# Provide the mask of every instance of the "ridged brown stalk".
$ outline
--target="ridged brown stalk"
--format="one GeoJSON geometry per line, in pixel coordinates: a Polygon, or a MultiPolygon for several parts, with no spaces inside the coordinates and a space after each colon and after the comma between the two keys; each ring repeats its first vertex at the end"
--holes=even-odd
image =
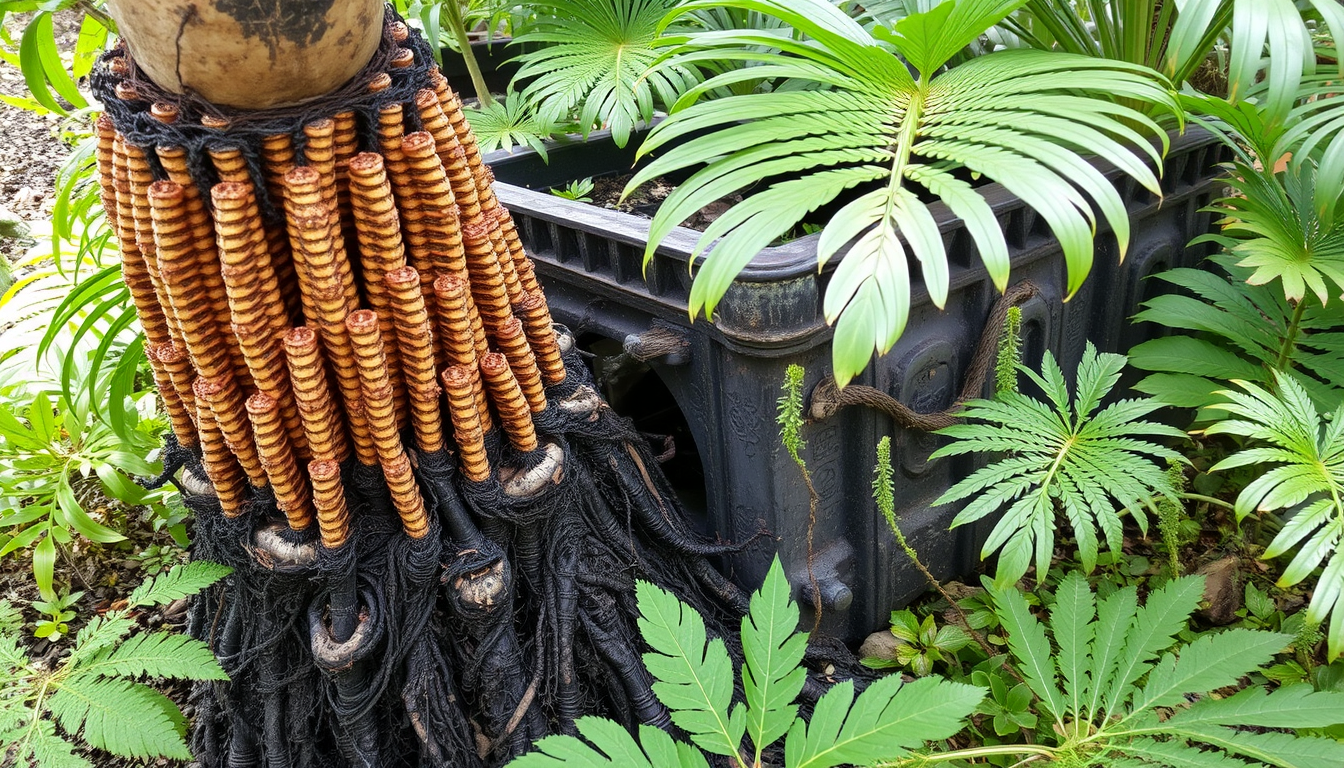
{"type": "Polygon", "coordinates": [[[519,318],[511,317],[496,333],[496,341],[500,351],[507,359],[511,369],[526,399],[531,412],[538,413],[544,411],[547,405],[541,374],[519,318]]]}
{"type": "MultiPolygon", "coordinates": [[[[287,226],[269,226],[267,232],[267,242],[273,265],[282,286],[291,287],[286,292],[286,303],[291,319],[297,320],[301,316],[310,320],[315,318],[315,309],[299,289],[301,285],[302,257],[287,226]]],[[[263,138],[261,144],[261,154],[266,186],[273,206],[279,209],[284,208],[287,191],[284,182],[285,175],[297,166],[297,157],[292,138],[287,134],[274,134],[263,138]]]]}
{"type": "Polygon", "coordinates": [[[362,265],[363,288],[369,304],[378,315],[389,375],[393,384],[399,412],[407,402],[405,383],[401,374],[401,361],[388,291],[383,279],[386,274],[406,266],[405,254],[397,208],[385,171],[382,156],[376,153],[361,153],[350,160],[348,166],[350,197],[362,265]]]}
{"type": "Polygon", "coordinates": [[[488,433],[493,425],[490,414],[489,404],[479,373],[479,359],[490,353],[478,315],[473,319],[470,310],[470,292],[466,280],[444,276],[435,281],[439,333],[451,365],[459,366],[468,373],[471,387],[477,406],[480,428],[488,433]]]}
{"type": "Polygon", "coordinates": [[[350,447],[344,427],[339,420],[331,394],[326,369],[319,349],[318,334],[307,326],[289,330],[284,337],[284,350],[292,388],[310,449],[315,460],[342,462],[349,456],[350,447]]]}
{"type": "Polygon", "coordinates": [[[299,167],[286,174],[286,212],[302,270],[301,281],[306,295],[311,301],[326,357],[336,376],[357,458],[363,464],[372,466],[377,463],[377,453],[362,408],[358,369],[345,320],[356,307],[346,289],[346,280],[354,282],[348,271],[348,264],[343,265],[336,260],[334,241],[341,233],[333,231],[330,207],[322,205],[319,173],[312,169],[299,167]]]}
{"type": "Polygon", "coordinates": [[[486,388],[512,445],[521,452],[531,452],[539,446],[527,401],[510,368],[506,357],[499,353],[490,353],[480,360],[480,368],[486,388]]]}
{"type": "Polygon", "coordinates": [[[566,371],[550,314],[540,293],[527,292],[519,305],[515,306],[515,312],[522,320],[528,341],[530,345],[545,384],[551,387],[565,381],[566,371]]]}
{"type": "Polygon", "coordinates": [[[348,540],[349,526],[349,512],[345,499],[344,487],[341,479],[340,466],[335,460],[313,460],[307,467],[312,486],[314,504],[319,525],[321,544],[330,549],[340,548],[348,540]]]}
{"type": "Polygon", "coordinates": [[[196,415],[183,403],[169,374],[158,353],[162,349],[173,349],[172,343],[158,344],[146,343],[144,350],[145,356],[150,364],[152,375],[161,398],[174,435],[180,445],[190,448],[196,446],[200,440],[196,425],[196,415]]]}
{"type": "Polygon", "coordinates": [[[497,257],[489,238],[489,227],[481,218],[473,222],[463,222],[463,233],[473,300],[487,332],[492,335],[513,316],[497,257]]]}
{"type": "Polygon", "coordinates": [[[464,476],[474,482],[483,482],[490,477],[490,465],[485,449],[483,433],[473,388],[472,376],[464,366],[454,365],[444,371],[442,378],[448,401],[460,466],[464,476]]]}
{"type": "Polygon", "coordinates": [[[386,274],[384,282],[389,291],[403,367],[403,376],[410,403],[411,421],[419,448],[427,453],[444,449],[442,419],[439,405],[440,391],[436,374],[434,335],[421,290],[421,278],[412,267],[404,267],[386,274]]]}
{"type": "Polygon", "coordinates": [[[261,463],[245,407],[245,398],[235,382],[228,373],[213,379],[197,378],[193,385],[201,420],[205,422],[208,407],[229,451],[233,454],[252,485],[258,487],[268,486],[268,477],[261,463]]]}
{"type": "Polygon", "coordinates": [[[152,349],[152,354],[159,363],[171,383],[171,390],[175,392],[185,410],[195,424],[200,406],[196,401],[193,385],[197,375],[187,354],[185,348],[172,343],[166,343],[147,348],[147,355],[152,349]]]}
{"type": "Polygon", "coordinates": [[[119,137],[114,142],[114,183],[117,184],[119,224],[130,223],[133,229],[131,235],[153,283],[157,299],[175,343],[184,344],[184,338],[159,270],[148,191],[153,181],[153,174],[144,151],[127,143],[119,137]]]}
{"type": "Polygon", "coordinates": [[[252,395],[246,402],[246,411],[252,427],[259,457],[274,493],[277,505],[285,515],[291,529],[298,531],[307,529],[313,523],[314,511],[309,487],[300,472],[281,417],[278,403],[266,394],[259,392],[252,395]]]}
{"type": "Polygon", "coordinates": [[[242,513],[247,497],[247,479],[238,461],[230,451],[212,411],[207,408],[201,415],[200,426],[202,461],[206,474],[217,494],[224,516],[232,518],[242,513]]]}
{"type": "Polygon", "coordinates": [[[393,503],[402,521],[404,530],[413,538],[421,538],[428,533],[428,518],[420,491],[397,429],[391,387],[387,379],[376,314],[371,310],[358,310],[348,316],[347,325],[357,360],[366,418],[374,440],[393,503]]]}
{"type": "Polygon", "coordinates": [[[306,462],[312,458],[303,426],[291,392],[281,346],[281,337],[287,327],[287,317],[275,274],[271,266],[262,219],[250,184],[223,182],[212,188],[213,211],[223,277],[231,310],[232,330],[241,348],[253,382],[257,390],[275,400],[298,462],[306,462]]]}

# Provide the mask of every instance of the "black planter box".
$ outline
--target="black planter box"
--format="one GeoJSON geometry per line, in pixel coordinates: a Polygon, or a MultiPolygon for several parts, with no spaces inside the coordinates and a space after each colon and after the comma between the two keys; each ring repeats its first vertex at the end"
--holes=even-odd
{"type": "MultiPolygon", "coordinates": [[[[493,94],[502,94],[521,67],[519,63],[512,60],[525,51],[532,50],[536,47],[510,45],[512,37],[496,37],[489,41],[479,40],[471,43],[471,47],[486,84],[493,94]]],[[[462,54],[447,46],[442,46],[441,51],[442,65],[440,69],[453,91],[469,99],[477,94],[462,54]]]]}
{"type": "MultiPolygon", "coordinates": [[[[739,542],[770,533],[725,564],[736,581],[754,589],[777,550],[806,610],[808,495],[797,469],[779,443],[775,414],[786,366],[796,362],[807,369],[805,393],[830,371],[830,330],[823,320],[821,300],[832,270],[816,270],[816,234],[761,251],[719,305],[714,322],[688,319],[689,255],[700,233],[679,227],[661,244],[645,278],[641,263],[649,222],[643,218],[566,200],[540,190],[577,178],[629,171],[636,141],[620,151],[599,135],[587,143],[562,143],[551,149],[549,167],[529,151],[491,154],[499,199],[513,212],[557,320],[568,325],[586,347],[632,364],[620,351],[655,326],[682,334],[686,349],[622,368],[608,389],[614,407],[646,431],[678,434],[678,456],[665,465],[706,533],[739,542]]],[[[888,614],[928,588],[900,550],[870,496],[877,439],[892,434],[898,520],[907,538],[939,578],[968,577],[976,570],[988,524],[947,530],[956,508],[930,508],[930,502],[976,466],[968,456],[928,462],[941,438],[895,428],[888,416],[853,406],[805,427],[805,455],[822,499],[814,537],[815,567],[825,602],[823,629],[852,641],[887,625],[888,614]]],[[[1209,251],[1185,245],[1212,226],[1208,206],[1222,152],[1211,136],[1194,130],[1174,140],[1163,175],[1162,200],[1114,170],[1133,221],[1130,251],[1121,265],[1113,236],[1099,234],[1092,272],[1076,297],[1062,304],[1066,272],[1060,247],[1041,218],[997,184],[982,188],[1006,232],[1012,256],[1011,282],[1030,278],[1042,291],[1023,307],[1025,351],[1034,365],[1048,347],[1070,371],[1090,339],[1102,350],[1123,351],[1151,335],[1150,326],[1126,321],[1163,284],[1143,278],[1170,268],[1197,264],[1209,251]]],[[[938,207],[951,267],[951,290],[944,312],[937,309],[916,281],[908,327],[892,352],[873,362],[855,382],[882,389],[922,413],[946,408],[955,398],[996,294],[959,219],[938,207]]]]}

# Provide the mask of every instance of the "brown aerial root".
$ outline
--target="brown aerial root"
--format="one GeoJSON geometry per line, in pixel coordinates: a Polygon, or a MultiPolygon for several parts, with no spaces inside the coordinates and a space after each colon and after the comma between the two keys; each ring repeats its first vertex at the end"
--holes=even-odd
{"type": "MultiPolygon", "coordinates": [[[[456,135],[443,112],[437,94],[432,89],[422,89],[416,93],[415,106],[421,119],[423,129],[434,138],[435,152],[451,181],[453,174],[453,161],[454,153],[459,147],[456,135]]],[[[455,196],[459,194],[459,187],[454,183],[452,187],[455,196]]],[[[474,186],[470,191],[473,204],[475,200],[474,186]]],[[[470,179],[469,170],[466,177],[470,179]]]]}
{"type": "Polygon", "coordinates": [[[157,120],[164,124],[171,124],[177,121],[179,114],[179,110],[177,106],[173,104],[164,102],[156,102],[151,105],[150,114],[157,120]]]}
{"type": "MultiPolygon", "coordinates": [[[[460,98],[447,87],[446,80],[441,83],[436,80],[433,84],[435,91],[440,97],[441,108],[457,136],[464,153],[464,158],[474,177],[478,179],[477,169],[482,166],[481,155],[474,134],[465,118],[460,98]]],[[[486,191],[478,185],[477,190],[482,199],[481,203],[484,208],[486,191]]]]}
{"type": "Polygon", "coordinates": [[[350,447],[343,427],[337,417],[335,406],[332,400],[326,370],[319,350],[317,333],[305,326],[288,330],[284,338],[284,348],[294,396],[311,452],[315,460],[342,462],[349,456],[350,447]]]}
{"type": "Polygon", "coordinates": [[[466,275],[466,264],[454,195],[436,151],[434,137],[424,130],[405,135],[401,147],[406,160],[413,190],[418,199],[416,207],[418,216],[417,224],[423,231],[426,263],[431,267],[432,273],[426,275],[425,289],[429,290],[434,278],[442,274],[466,275]]]}
{"type": "MultiPolygon", "coordinates": [[[[227,328],[231,317],[227,294],[220,271],[220,266],[216,249],[216,237],[207,204],[189,170],[186,149],[179,147],[159,147],[155,150],[168,179],[180,186],[182,198],[180,205],[188,228],[183,234],[190,238],[190,245],[199,264],[200,293],[195,296],[196,301],[207,299],[220,326],[227,328]]],[[[223,333],[220,339],[233,361],[236,376],[243,377],[249,374],[241,348],[229,334],[223,333]]]]}
{"type": "Polygon", "coordinates": [[[183,187],[167,180],[153,183],[148,192],[153,219],[153,227],[160,271],[174,313],[178,320],[188,354],[198,373],[209,380],[234,373],[233,362],[228,348],[223,342],[221,331],[212,303],[201,299],[208,289],[194,245],[194,238],[184,208],[183,187]]]}
{"type": "MultiPolygon", "coordinates": [[[[135,219],[135,209],[128,176],[124,141],[118,136],[114,136],[108,149],[111,179],[103,190],[105,206],[111,200],[110,222],[114,225],[122,259],[122,274],[136,308],[148,345],[168,343],[180,338],[180,331],[176,327],[176,320],[164,312],[172,312],[165,294],[161,294],[137,241],[135,219]]],[[[102,164],[102,136],[100,132],[99,163],[102,164]]]]}
{"type": "Polygon", "coordinates": [[[94,123],[94,128],[96,140],[95,151],[96,166],[98,171],[100,194],[104,209],[114,233],[118,230],[118,212],[115,195],[114,176],[114,145],[118,136],[109,116],[103,113],[94,123]]]}
{"type": "Polygon", "coordinates": [[[349,527],[349,511],[346,504],[339,463],[331,460],[314,460],[307,465],[312,487],[312,497],[318,520],[322,546],[331,549],[339,548],[348,540],[349,527]]]}
{"type": "Polygon", "coordinates": [[[232,320],[231,325],[256,389],[278,401],[281,416],[298,461],[311,459],[306,435],[289,387],[289,380],[282,362],[281,335],[287,326],[287,316],[265,242],[264,227],[251,185],[225,182],[213,186],[211,191],[222,275],[228,296],[232,320]]]}
{"type": "Polygon", "coordinates": [[[463,231],[470,281],[474,302],[487,330],[492,333],[506,322],[512,314],[499,263],[489,237],[488,226],[479,219],[475,222],[463,222],[463,231]]]}
{"type": "Polygon", "coordinates": [[[153,175],[144,151],[127,143],[119,135],[114,141],[114,183],[117,189],[119,238],[122,243],[124,261],[132,244],[142,260],[154,286],[156,300],[165,317],[165,321],[174,342],[184,344],[182,333],[159,269],[154,238],[151,208],[148,197],[148,190],[153,181],[153,175]]]}
{"type": "MultiPolygon", "coordinates": [[[[282,209],[286,194],[284,175],[297,166],[297,157],[292,138],[287,134],[274,134],[262,138],[261,153],[264,180],[272,205],[282,209]]],[[[286,227],[273,225],[267,227],[267,243],[273,266],[282,286],[297,286],[301,284],[298,276],[301,270],[301,258],[286,227]]],[[[285,295],[287,312],[292,321],[301,317],[311,318],[313,309],[300,290],[286,290],[285,295]]]]}
{"type": "Polygon", "coordinates": [[[297,464],[280,416],[279,405],[274,398],[258,391],[246,401],[246,409],[253,431],[260,460],[273,489],[277,505],[285,514],[292,530],[304,530],[312,524],[314,513],[311,496],[297,464]]]}
{"type": "Polygon", "coordinates": [[[490,353],[480,360],[480,368],[485,383],[511,444],[520,451],[529,452],[537,448],[538,442],[527,401],[510,368],[507,358],[502,353],[490,353]]]}
{"type": "MultiPolygon", "coordinates": [[[[144,351],[150,366],[153,377],[166,411],[172,431],[179,444],[186,447],[192,447],[198,444],[199,438],[194,419],[181,399],[165,366],[159,359],[157,353],[161,345],[147,344],[144,351]]],[[[165,346],[171,349],[173,344],[169,343],[165,346]]]]}
{"type": "Polygon", "coordinates": [[[515,262],[515,267],[521,285],[527,293],[535,294],[540,297],[543,307],[547,307],[547,313],[549,313],[544,294],[535,274],[535,268],[531,260],[524,256],[521,262],[515,262]]]}
{"type": "Polygon", "coordinates": [[[514,309],[521,318],[527,339],[541,373],[542,378],[547,386],[553,386],[564,381],[567,375],[559,345],[554,329],[551,316],[542,296],[539,292],[526,292],[522,301],[514,309]]]}
{"type": "Polygon", "coordinates": [[[375,93],[386,89],[391,86],[392,82],[391,77],[385,72],[380,72],[371,79],[366,88],[369,93],[375,93]]]}
{"type": "Polygon", "coordinates": [[[338,263],[333,242],[338,233],[334,233],[329,209],[320,202],[319,174],[311,168],[299,167],[286,174],[287,195],[285,202],[288,222],[303,268],[300,276],[303,289],[314,307],[313,319],[320,333],[327,360],[332,367],[344,404],[356,454],[361,464],[372,465],[377,463],[377,453],[362,410],[351,407],[362,398],[357,364],[346,325],[346,316],[358,306],[345,291],[345,280],[353,281],[347,264],[338,263]]]}
{"type": "Polygon", "coordinates": [[[241,514],[247,498],[247,479],[240,465],[228,448],[224,437],[212,412],[207,409],[201,413],[200,425],[202,464],[206,473],[218,496],[222,512],[226,517],[233,518],[241,514]]]}
{"type": "Polygon", "coordinates": [[[387,25],[391,36],[395,42],[402,43],[409,37],[409,28],[404,22],[398,21],[393,21],[387,25]]]}
{"type": "Polygon", "coordinates": [[[119,100],[126,101],[135,101],[139,100],[139,95],[137,90],[127,82],[119,82],[114,88],[114,93],[119,100]]]}
{"type": "Polygon", "coordinates": [[[546,410],[547,404],[541,375],[520,318],[512,317],[496,332],[496,339],[500,352],[504,354],[532,412],[537,413],[546,410]]]}
{"type": "Polygon", "coordinates": [[[414,52],[408,48],[398,48],[391,57],[390,65],[394,68],[399,69],[408,67],[414,64],[415,59],[414,52]]]}
{"type": "Polygon", "coordinates": [[[461,469],[465,477],[474,482],[483,482],[490,477],[490,467],[485,448],[484,438],[473,388],[473,376],[465,366],[454,365],[447,368],[442,375],[442,380],[447,397],[461,469]]]}
{"type": "MultiPolygon", "coordinates": [[[[145,348],[148,355],[152,353],[171,383],[171,390],[175,392],[190,418],[199,425],[197,421],[200,408],[205,407],[208,414],[208,404],[197,404],[194,392],[193,385],[197,375],[188,356],[183,349],[172,343],[164,343],[145,348]]],[[[160,386],[161,392],[166,391],[160,386]]]]}
{"type": "Polygon", "coordinates": [[[193,384],[193,390],[200,414],[200,421],[205,421],[207,411],[212,414],[226,445],[237,461],[253,486],[264,487],[268,484],[268,477],[262,466],[245,408],[244,398],[236,383],[228,374],[215,378],[197,378],[193,384]]]}
{"type": "Polygon", "coordinates": [[[397,429],[391,387],[386,376],[376,314],[371,310],[359,310],[348,315],[347,325],[356,354],[364,401],[365,415],[373,436],[391,495],[407,533],[416,539],[428,532],[428,521],[423,502],[397,429]]]}
{"type": "MultiPolygon", "coordinates": [[[[334,250],[334,263],[343,271],[342,284],[348,298],[355,303],[359,300],[346,250],[346,238],[355,234],[352,228],[347,234],[346,228],[352,225],[352,216],[341,217],[342,208],[337,189],[335,120],[323,118],[309,123],[303,128],[307,141],[304,152],[308,167],[320,174],[317,189],[321,205],[329,211],[333,228],[332,246],[334,250]]],[[[303,192],[298,192],[290,182],[291,175],[286,174],[287,195],[299,195],[298,205],[314,203],[306,186],[303,192]]]]}
{"type": "Polygon", "coordinates": [[[416,434],[417,444],[422,451],[434,451],[443,449],[443,428],[439,406],[439,389],[435,373],[436,367],[433,332],[420,288],[420,278],[412,267],[404,267],[385,274],[384,282],[389,291],[402,364],[402,372],[410,403],[411,422],[416,434]]]}
{"type": "MultiPolygon", "coordinates": [[[[480,345],[478,345],[470,311],[470,293],[466,281],[455,277],[445,276],[437,279],[434,284],[437,300],[437,316],[440,339],[451,365],[458,366],[469,374],[470,385],[479,415],[480,429],[487,433],[493,426],[488,401],[479,373],[478,360],[490,351],[485,345],[484,330],[480,331],[480,345]]],[[[474,326],[480,327],[478,315],[474,326]]]]}
{"type": "MultiPolygon", "coordinates": [[[[251,175],[245,159],[240,149],[234,145],[229,147],[211,147],[208,152],[221,182],[229,182],[246,183],[251,182],[251,175]]],[[[207,115],[200,117],[201,126],[222,130],[227,129],[229,121],[224,118],[207,115]]]]}
{"type": "Polygon", "coordinates": [[[531,262],[526,254],[516,225],[509,210],[501,205],[494,209],[499,231],[503,237],[507,248],[512,258],[514,267],[524,291],[535,292],[540,290],[534,275],[531,262]]]}

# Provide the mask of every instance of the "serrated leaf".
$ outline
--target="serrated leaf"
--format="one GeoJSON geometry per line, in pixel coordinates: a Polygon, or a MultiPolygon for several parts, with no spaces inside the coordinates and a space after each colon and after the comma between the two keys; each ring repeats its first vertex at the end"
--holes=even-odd
{"type": "Polygon", "coordinates": [[[208,645],[182,634],[160,632],[140,634],[129,638],[109,653],[76,668],[79,674],[131,678],[143,675],[160,678],[199,680],[227,680],[228,676],[218,663],[208,645]]]}
{"type": "Polygon", "coordinates": [[[196,561],[179,565],[143,583],[132,592],[128,599],[129,606],[145,606],[162,604],[193,595],[232,573],[232,569],[228,566],[206,561],[196,561]]]}
{"type": "Polygon", "coordinates": [[[1210,691],[1233,684],[1244,675],[1266,664],[1280,651],[1292,642],[1293,636],[1247,629],[1235,628],[1221,633],[1203,635],[1174,653],[1165,654],[1148,675],[1147,684],[1136,697],[1134,704],[1136,709],[1173,705],[1183,702],[1185,693],[1210,691]]]}
{"type": "Polygon", "coordinates": [[[756,761],[760,761],[761,751],[787,733],[799,709],[794,701],[804,685],[807,673],[800,665],[806,651],[807,635],[796,632],[800,613],[790,599],[791,590],[780,561],[775,559],[760,590],[751,598],[749,615],[743,618],[741,638],[745,660],[742,678],[747,707],[746,730],[755,748],[756,761]]]}
{"type": "Polygon", "coordinates": [[[1250,687],[1226,698],[1204,698],[1182,711],[1175,713],[1167,722],[1174,725],[1194,724],[1273,728],[1323,728],[1344,722],[1344,693],[1325,691],[1316,692],[1310,685],[1291,685],[1268,692],[1261,687],[1250,687]]]}
{"type": "Polygon", "coordinates": [[[191,759],[191,753],[172,719],[166,713],[166,707],[175,707],[166,697],[148,686],[119,679],[95,678],[91,677],[69,677],[49,702],[50,711],[64,730],[72,734],[78,734],[92,746],[125,757],[167,757],[185,760],[191,759]]]}

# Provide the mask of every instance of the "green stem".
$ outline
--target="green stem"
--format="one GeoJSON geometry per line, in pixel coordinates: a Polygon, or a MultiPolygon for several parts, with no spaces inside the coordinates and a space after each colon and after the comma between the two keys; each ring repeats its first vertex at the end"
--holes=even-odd
{"type": "Polygon", "coordinates": [[[496,104],[485,82],[478,62],[475,57],[465,25],[458,0],[448,0],[443,6],[451,30],[458,43],[459,49],[469,73],[479,103],[482,108],[487,108],[496,104]]]}
{"type": "Polygon", "coordinates": [[[1055,749],[1037,745],[1018,744],[1014,745],[1006,745],[978,747],[918,756],[919,765],[1000,756],[1031,755],[1043,757],[1054,757],[1056,753],[1055,749]]]}
{"type": "Polygon", "coordinates": [[[1295,346],[1306,304],[1305,295],[1296,305],[1282,345],[1275,363],[1275,368],[1280,371],[1287,371],[1291,354],[1295,346]]]}

